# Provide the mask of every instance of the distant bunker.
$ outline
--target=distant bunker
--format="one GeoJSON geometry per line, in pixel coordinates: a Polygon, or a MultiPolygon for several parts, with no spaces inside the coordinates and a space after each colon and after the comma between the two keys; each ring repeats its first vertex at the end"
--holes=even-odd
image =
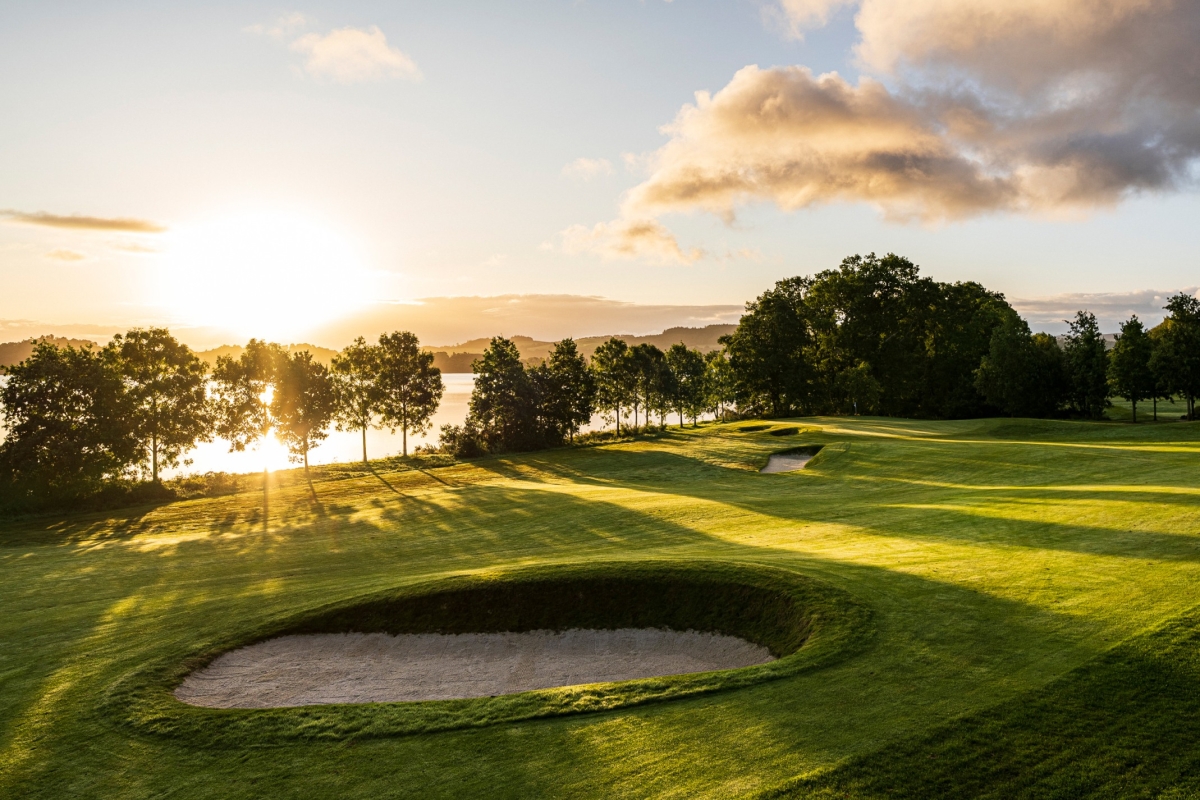
{"type": "Polygon", "coordinates": [[[186,676],[173,695],[194,707],[256,709],[333,704],[468,699],[587,684],[598,684],[736,669],[769,663],[800,649],[808,635],[807,616],[788,595],[762,586],[745,585],[692,570],[676,574],[634,569],[631,574],[543,576],[521,580],[476,579],[456,588],[373,600],[330,611],[277,631],[275,635],[226,652],[186,676]]]}
{"type": "Polygon", "coordinates": [[[760,470],[761,473],[767,474],[789,472],[804,469],[808,463],[821,449],[820,445],[795,448],[778,453],[770,454],[767,465],[760,470]]]}

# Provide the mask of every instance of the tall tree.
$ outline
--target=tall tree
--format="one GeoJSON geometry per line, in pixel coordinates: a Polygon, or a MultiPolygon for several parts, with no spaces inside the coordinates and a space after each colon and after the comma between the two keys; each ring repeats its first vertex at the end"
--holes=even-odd
{"type": "Polygon", "coordinates": [[[593,354],[590,366],[595,377],[596,395],[596,407],[603,412],[612,412],[615,419],[617,436],[620,436],[622,410],[631,404],[631,397],[633,393],[634,375],[630,362],[628,345],[621,339],[613,337],[597,347],[593,354]]]}
{"type": "MultiPolygon", "coordinates": [[[[240,452],[271,434],[275,421],[270,409],[281,366],[287,359],[287,352],[277,344],[251,339],[239,357],[223,356],[218,358],[213,373],[217,434],[230,443],[230,452],[240,452]]],[[[263,474],[263,523],[265,532],[269,523],[269,467],[264,463],[263,474]]]]}
{"type": "Polygon", "coordinates": [[[1188,419],[1195,419],[1195,399],[1200,393],[1200,301],[1195,297],[1181,293],[1170,298],[1164,309],[1171,313],[1164,322],[1158,348],[1154,354],[1154,371],[1162,377],[1169,392],[1183,396],[1188,407],[1188,419]]]}
{"type": "Polygon", "coordinates": [[[120,373],[113,361],[90,348],[59,347],[44,341],[37,344],[29,358],[8,369],[7,381],[0,391],[0,399],[6,436],[0,446],[0,484],[8,505],[34,507],[49,502],[68,502],[100,489],[105,482],[121,477],[139,460],[140,448],[134,425],[133,404],[120,373]]]}
{"type": "Polygon", "coordinates": [[[727,351],[735,379],[739,405],[764,410],[774,416],[785,416],[791,409],[804,407],[809,399],[814,371],[811,355],[813,336],[809,322],[806,296],[810,280],[805,278],[792,278],[775,283],[775,287],[748,304],[736,330],[720,340],[727,351]]]}
{"type": "Polygon", "coordinates": [[[494,337],[483,354],[474,364],[475,382],[470,401],[468,422],[478,428],[489,451],[497,452],[530,450],[540,445],[536,421],[537,411],[533,385],[521,359],[519,351],[512,341],[503,337],[494,337]]]}
{"type": "Polygon", "coordinates": [[[571,440],[580,429],[590,421],[595,401],[595,387],[593,374],[573,339],[568,338],[556,343],[548,359],[536,369],[539,392],[539,413],[549,434],[548,438],[560,443],[564,437],[571,440]]]}
{"type": "Polygon", "coordinates": [[[1109,404],[1109,392],[1106,345],[1094,315],[1086,311],[1079,311],[1074,320],[1068,320],[1069,328],[1064,352],[1067,368],[1071,403],[1077,412],[1086,417],[1096,419],[1100,418],[1109,404]]]}
{"type": "Polygon", "coordinates": [[[269,436],[274,425],[271,403],[281,365],[287,361],[288,354],[280,345],[251,339],[237,359],[227,356],[218,357],[213,373],[216,417],[216,433],[230,444],[230,452],[240,452],[269,436]]]}
{"type": "Polygon", "coordinates": [[[303,462],[306,479],[314,500],[317,500],[309,469],[309,451],[327,437],[327,430],[337,410],[337,397],[336,390],[327,368],[314,360],[308,351],[299,351],[286,356],[279,364],[277,381],[271,404],[271,413],[275,421],[277,436],[287,446],[290,460],[303,462]]]}
{"type": "Polygon", "coordinates": [[[1148,334],[1139,319],[1134,315],[1122,324],[1120,333],[1110,355],[1108,369],[1108,376],[1113,392],[1131,402],[1133,423],[1137,423],[1137,403],[1155,395],[1155,377],[1150,366],[1152,343],[1148,334]]]}
{"type": "Polygon", "coordinates": [[[1044,334],[1031,334],[1027,323],[1012,311],[991,335],[989,351],[982,359],[975,373],[975,386],[986,402],[1003,413],[1013,416],[1043,417],[1053,415],[1064,402],[1066,389],[1062,355],[1054,337],[1044,334]]]}
{"type": "Polygon", "coordinates": [[[361,430],[362,456],[364,465],[368,463],[367,444],[367,431],[376,425],[382,406],[382,399],[378,379],[381,369],[381,354],[378,346],[368,344],[363,337],[358,337],[352,344],[333,357],[331,364],[331,376],[334,382],[338,401],[337,411],[334,418],[339,430],[361,430]]]}
{"type": "Polygon", "coordinates": [[[726,418],[726,409],[734,403],[736,398],[735,377],[725,349],[710,351],[706,356],[706,375],[705,382],[708,392],[708,408],[724,422],[726,418]]]}
{"type": "Polygon", "coordinates": [[[641,343],[630,348],[628,357],[632,374],[632,384],[633,390],[631,394],[634,419],[633,429],[636,434],[638,427],[638,407],[646,407],[646,422],[648,427],[650,407],[654,402],[656,390],[663,380],[661,373],[665,358],[663,352],[653,344],[641,343]]]}
{"type": "Polygon", "coordinates": [[[106,356],[114,361],[125,381],[132,405],[132,420],[137,438],[148,458],[153,482],[158,483],[160,467],[176,467],[184,453],[195,447],[198,442],[211,440],[213,423],[210,405],[206,395],[206,369],[204,363],[185,345],[181,343],[164,328],[132,329],[124,335],[117,334],[106,348],[106,356]]]}
{"type": "Polygon", "coordinates": [[[433,354],[420,350],[418,338],[410,332],[403,331],[381,336],[379,342],[379,374],[378,383],[382,421],[394,430],[398,428],[402,431],[402,453],[407,457],[407,436],[409,432],[422,433],[428,429],[445,391],[440,370],[433,365],[433,354]]]}
{"type": "Polygon", "coordinates": [[[698,350],[689,348],[683,342],[670,346],[665,358],[674,376],[674,408],[679,414],[680,428],[684,427],[685,414],[692,418],[693,426],[697,424],[698,417],[707,405],[708,395],[706,379],[708,366],[702,353],[698,350]]]}

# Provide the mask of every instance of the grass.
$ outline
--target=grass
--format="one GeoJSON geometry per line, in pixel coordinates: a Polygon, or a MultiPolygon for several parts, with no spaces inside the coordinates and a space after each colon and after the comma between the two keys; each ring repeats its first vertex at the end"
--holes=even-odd
{"type": "MultiPolygon", "coordinates": [[[[819,797],[1192,797],[1200,790],[1196,755],[1200,581],[1200,427],[1001,419],[935,423],[867,418],[819,418],[754,425],[707,425],[652,438],[428,468],[377,465],[374,473],[339,469],[318,481],[319,506],[291,476],[279,475],[266,531],[257,491],[102,513],[0,521],[0,797],[644,797],[814,796],[819,797]],[[137,688],[162,690],[163,673],[245,637],[364,606],[362,598],[407,597],[432,583],[586,569],[628,576],[643,569],[700,570],[706,564],[753,584],[751,573],[832,591],[806,599],[869,609],[869,632],[839,656],[775,678],[667,700],[531,719],[501,715],[434,731],[321,728],[319,710],[280,711],[298,735],[272,738],[231,724],[220,712],[181,731],[137,724],[137,688]],[[768,455],[796,443],[770,434],[780,426],[802,427],[803,443],[825,445],[802,472],[760,476],[768,455]]],[[[358,707],[361,722],[386,716],[358,707]]]]}

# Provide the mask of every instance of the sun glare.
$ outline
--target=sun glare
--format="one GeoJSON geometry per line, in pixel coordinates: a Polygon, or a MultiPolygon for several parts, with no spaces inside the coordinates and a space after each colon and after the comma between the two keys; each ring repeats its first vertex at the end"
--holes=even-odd
{"type": "Polygon", "coordinates": [[[158,302],[169,312],[176,324],[226,329],[242,336],[291,341],[320,325],[350,313],[371,299],[370,275],[353,241],[327,225],[300,215],[258,211],[228,215],[181,228],[171,234],[166,267],[159,283],[158,302]]]}

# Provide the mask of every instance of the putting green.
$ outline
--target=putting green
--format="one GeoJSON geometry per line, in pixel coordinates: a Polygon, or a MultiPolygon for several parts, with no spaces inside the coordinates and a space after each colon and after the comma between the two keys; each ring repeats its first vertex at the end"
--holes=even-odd
{"type": "Polygon", "coordinates": [[[293,474],[278,475],[269,529],[264,533],[257,492],[93,515],[6,521],[0,531],[0,797],[184,797],[751,796],[764,791],[805,796],[971,796],[1014,775],[1035,776],[1007,795],[1187,796],[1200,772],[1187,751],[1161,742],[1189,740],[1187,697],[1197,696],[1192,608],[1200,602],[1200,429],[1191,424],[1130,425],[1018,420],[941,422],[826,418],[774,422],[758,431],[720,424],[617,444],[499,458],[425,471],[399,469],[374,475],[348,466],[321,469],[315,507],[293,474]],[[445,581],[487,581],[525,571],[699,569],[701,564],[767,575],[821,591],[854,634],[837,656],[769,680],[573,713],[494,715],[466,722],[438,709],[421,725],[398,726],[383,705],[292,709],[283,728],[240,723],[244,710],[192,709],[163,699],[182,671],[230,647],[333,609],[361,608],[363,597],[396,596],[445,581]],[[770,454],[798,445],[795,436],[772,436],[779,427],[801,427],[802,442],[825,445],[801,472],[760,476],[770,454]],[[1123,782],[1081,792],[1069,776],[1128,767],[1130,752],[1140,757],[1123,782]],[[1028,733],[1046,728],[1077,731],[1076,749],[1051,748],[1028,733]],[[1113,759],[1088,763],[1087,730],[1104,731],[1113,759]],[[1132,730],[1165,732],[1129,739],[1132,730]]]}

